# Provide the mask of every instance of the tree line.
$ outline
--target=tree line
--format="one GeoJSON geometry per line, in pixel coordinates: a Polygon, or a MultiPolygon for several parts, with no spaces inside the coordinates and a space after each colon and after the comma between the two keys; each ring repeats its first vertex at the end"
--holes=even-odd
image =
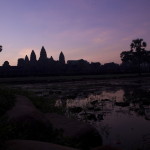
{"type": "Polygon", "coordinates": [[[141,73],[145,68],[145,70],[148,69],[149,71],[150,65],[150,51],[145,49],[147,47],[147,43],[142,39],[134,39],[136,40],[132,40],[132,42],[130,46],[132,48],[128,51],[125,51],[121,52],[120,56],[122,61],[122,66],[123,66],[130,69],[136,69],[140,76],[141,74],[141,73]]]}

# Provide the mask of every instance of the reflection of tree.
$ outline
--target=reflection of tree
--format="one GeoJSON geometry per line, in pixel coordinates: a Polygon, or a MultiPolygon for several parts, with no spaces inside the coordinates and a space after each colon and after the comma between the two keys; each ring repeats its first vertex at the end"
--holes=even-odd
{"type": "Polygon", "coordinates": [[[137,88],[132,89],[132,90],[128,88],[129,89],[125,89],[124,97],[124,101],[127,101],[131,103],[137,103],[145,105],[150,105],[150,92],[145,90],[139,89],[135,89],[137,88]]]}
{"type": "Polygon", "coordinates": [[[124,88],[124,93],[123,98],[124,102],[129,102],[129,104],[132,100],[132,97],[133,89],[128,88],[124,88]]]}
{"type": "Polygon", "coordinates": [[[130,107],[130,110],[134,111],[138,113],[138,115],[144,115],[145,109],[145,107],[150,105],[150,92],[148,91],[136,88],[133,89],[132,87],[132,89],[128,88],[129,89],[124,89],[125,93],[124,94],[124,101],[129,103],[132,104],[132,107],[130,107]]]}
{"type": "Polygon", "coordinates": [[[111,131],[111,127],[107,124],[103,125],[101,125],[101,133],[105,135],[107,139],[109,136],[111,131]]]}

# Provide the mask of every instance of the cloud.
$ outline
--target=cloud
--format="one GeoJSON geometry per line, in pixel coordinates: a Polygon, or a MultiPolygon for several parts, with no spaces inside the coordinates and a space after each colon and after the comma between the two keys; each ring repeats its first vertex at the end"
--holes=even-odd
{"type": "Polygon", "coordinates": [[[114,37],[113,35],[115,31],[114,30],[100,27],[96,28],[92,28],[78,29],[68,29],[58,33],[53,36],[53,38],[59,41],[67,43],[67,40],[69,44],[70,43],[74,46],[81,46],[82,48],[82,42],[84,46],[89,45],[91,45],[92,43],[93,46],[98,44],[99,45],[105,43],[110,39],[114,37]]]}

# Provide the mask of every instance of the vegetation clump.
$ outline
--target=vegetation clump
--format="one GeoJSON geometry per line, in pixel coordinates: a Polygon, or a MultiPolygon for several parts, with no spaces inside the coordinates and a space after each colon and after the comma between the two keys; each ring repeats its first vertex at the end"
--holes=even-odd
{"type": "Polygon", "coordinates": [[[128,66],[132,67],[129,69],[133,69],[137,68],[139,75],[141,75],[141,73],[145,67],[146,70],[148,65],[149,66],[150,55],[150,51],[149,51],[145,49],[147,45],[147,43],[142,40],[144,39],[134,39],[136,40],[132,40],[132,42],[130,46],[132,48],[128,51],[123,51],[120,55],[122,61],[122,65],[124,66],[128,66]]]}
{"type": "Polygon", "coordinates": [[[0,89],[0,118],[4,113],[5,115],[5,112],[11,108],[11,106],[12,108],[15,103],[15,95],[14,95],[12,90],[11,89],[1,88],[0,89]]]}
{"type": "Polygon", "coordinates": [[[4,89],[0,89],[0,149],[6,149],[5,141],[10,140],[16,139],[25,140],[33,140],[46,142],[50,142],[54,143],[73,147],[77,147],[78,144],[70,138],[66,137],[63,136],[63,130],[61,129],[56,129],[52,126],[50,122],[46,123],[39,121],[41,120],[36,120],[28,118],[22,121],[10,121],[6,113],[8,111],[15,105],[15,95],[20,94],[20,95],[24,95],[29,98],[30,98],[31,102],[41,111],[46,113],[47,112],[53,112],[62,113],[62,111],[58,108],[54,107],[55,100],[54,96],[51,100],[44,98],[35,96],[32,92],[29,92],[21,90],[13,90],[2,88],[4,89]]]}

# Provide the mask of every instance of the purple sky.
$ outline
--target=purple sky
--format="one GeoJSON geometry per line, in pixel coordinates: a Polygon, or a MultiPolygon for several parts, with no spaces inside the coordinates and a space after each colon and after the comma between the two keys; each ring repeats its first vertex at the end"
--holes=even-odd
{"type": "Polygon", "coordinates": [[[66,58],[66,60],[79,59],[83,58],[89,61],[89,62],[96,61],[103,63],[112,62],[120,63],[120,53],[124,50],[130,50],[129,46],[132,40],[138,38],[142,38],[146,41],[148,45],[147,49],[150,49],[150,0],[0,0],[0,36],[0,44],[3,45],[3,50],[0,55],[0,66],[6,60],[10,61],[10,65],[17,65],[17,58],[24,58],[26,54],[30,57],[31,50],[35,50],[38,59],[41,46],[44,46],[49,57],[52,55],[55,60],[58,60],[60,51],[63,51],[66,58]]]}

